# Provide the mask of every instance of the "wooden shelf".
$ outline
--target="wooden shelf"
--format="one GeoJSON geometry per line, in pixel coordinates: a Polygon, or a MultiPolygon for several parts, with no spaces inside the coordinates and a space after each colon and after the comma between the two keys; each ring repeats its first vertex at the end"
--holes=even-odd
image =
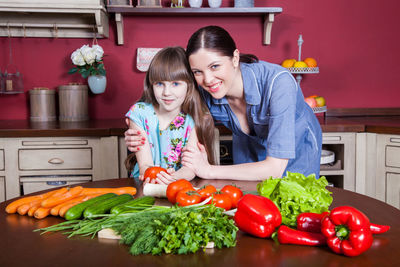
{"type": "Polygon", "coordinates": [[[275,16],[282,12],[282,7],[265,7],[243,8],[142,8],[128,7],[108,6],[107,10],[110,13],[115,13],[115,18],[117,29],[118,45],[123,45],[124,41],[123,34],[123,16],[180,16],[184,17],[203,16],[236,16],[234,17],[262,16],[264,20],[263,44],[267,45],[271,44],[271,31],[275,16]]]}

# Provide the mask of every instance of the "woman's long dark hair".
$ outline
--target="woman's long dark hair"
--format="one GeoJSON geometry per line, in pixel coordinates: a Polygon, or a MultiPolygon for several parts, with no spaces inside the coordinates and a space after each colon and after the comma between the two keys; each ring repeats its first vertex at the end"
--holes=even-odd
{"type": "MultiPolygon", "coordinates": [[[[158,107],[159,105],[154,95],[153,84],[164,81],[185,81],[187,84],[187,92],[183,103],[181,107],[181,111],[186,114],[188,114],[193,118],[197,135],[199,142],[205,146],[210,164],[216,164],[216,160],[214,152],[214,122],[207,106],[202,99],[197,89],[197,84],[185,54],[185,50],[181,47],[166,47],[159,51],[154,57],[151,62],[148,70],[146,74],[144,91],[140,101],[153,104],[151,105],[158,107]]],[[[131,165],[125,162],[127,167],[131,165]]]]}
{"type": "MultiPolygon", "coordinates": [[[[211,50],[219,53],[223,56],[233,57],[234,52],[237,48],[235,43],[233,39],[228,32],[224,29],[218,26],[206,26],[196,31],[190,38],[187,45],[186,52],[187,57],[188,57],[202,48],[211,50]]],[[[240,54],[240,62],[249,63],[253,63],[258,62],[258,58],[254,55],[250,54],[240,54]]]]}

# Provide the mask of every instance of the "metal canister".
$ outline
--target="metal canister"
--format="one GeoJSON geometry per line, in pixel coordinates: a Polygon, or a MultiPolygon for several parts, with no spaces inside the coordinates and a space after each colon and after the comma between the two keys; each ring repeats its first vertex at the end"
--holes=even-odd
{"type": "Polygon", "coordinates": [[[42,122],[47,121],[56,121],[56,107],[55,90],[50,90],[47,88],[36,88],[29,90],[30,100],[30,121],[38,121],[42,122]]]}
{"type": "Polygon", "coordinates": [[[59,101],[59,121],[84,121],[89,119],[88,112],[88,86],[79,84],[70,84],[68,85],[62,85],[58,87],[59,101]]]}

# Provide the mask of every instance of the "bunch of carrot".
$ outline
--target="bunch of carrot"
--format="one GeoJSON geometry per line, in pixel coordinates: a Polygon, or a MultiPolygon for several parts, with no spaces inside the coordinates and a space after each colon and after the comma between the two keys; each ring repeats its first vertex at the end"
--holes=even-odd
{"type": "Polygon", "coordinates": [[[44,218],[51,214],[51,215],[64,217],[64,216],[68,209],[80,203],[90,199],[107,193],[124,194],[136,195],[136,188],[132,187],[106,188],[84,188],[81,186],[76,186],[71,188],[65,187],[53,190],[46,193],[20,198],[8,204],[5,210],[8,213],[17,213],[21,215],[25,215],[32,216],[38,219],[44,218]]]}

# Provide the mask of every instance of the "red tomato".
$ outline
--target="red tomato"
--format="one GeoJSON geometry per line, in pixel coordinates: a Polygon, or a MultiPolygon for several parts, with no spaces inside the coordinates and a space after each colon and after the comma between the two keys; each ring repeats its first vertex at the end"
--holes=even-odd
{"type": "Polygon", "coordinates": [[[231,185],[225,185],[221,190],[221,192],[227,193],[230,197],[232,201],[232,208],[236,208],[238,202],[243,195],[243,193],[238,187],[231,185]]]}
{"type": "Polygon", "coordinates": [[[198,190],[196,191],[200,194],[201,198],[202,201],[211,196],[213,196],[211,195],[217,191],[217,189],[212,185],[205,185],[198,190]]]}
{"type": "Polygon", "coordinates": [[[181,180],[178,180],[169,184],[167,188],[166,193],[168,200],[173,204],[177,203],[176,202],[176,199],[177,193],[183,189],[188,188],[194,189],[191,183],[188,181],[184,179],[179,179],[181,180]]]}
{"type": "Polygon", "coordinates": [[[226,210],[230,210],[232,207],[232,201],[229,195],[223,192],[217,192],[213,194],[213,198],[211,201],[211,203],[217,207],[218,207],[222,208],[226,210]]]}
{"type": "Polygon", "coordinates": [[[177,193],[176,198],[176,202],[178,205],[179,206],[187,206],[199,203],[201,201],[201,197],[197,191],[196,191],[192,188],[184,188],[177,193]]]}
{"type": "Polygon", "coordinates": [[[146,169],[144,175],[144,179],[150,178],[150,180],[156,179],[157,174],[161,172],[162,171],[167,172],[164,168],[156,166],[154,166],[146,169]]]}

